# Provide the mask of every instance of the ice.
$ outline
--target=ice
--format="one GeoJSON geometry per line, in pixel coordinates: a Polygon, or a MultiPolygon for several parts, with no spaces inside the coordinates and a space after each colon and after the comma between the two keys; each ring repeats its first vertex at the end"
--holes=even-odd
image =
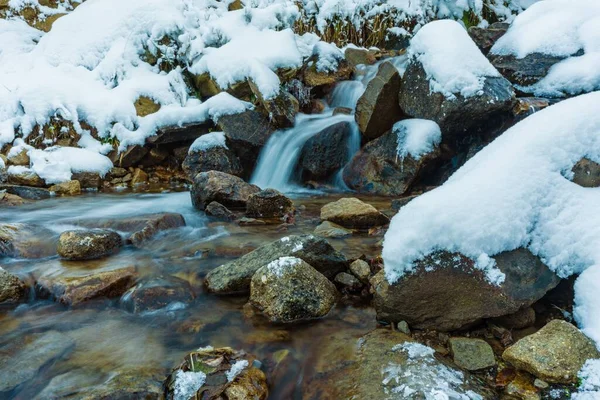
{"type": "Polygon", "coordinates": [[[222,132],[213,132],[201,136],[193,142],[189,149],[189,153],[205,151],[209,149],[217,147],[221,147],[227,149],[225,138],[225,134],[222,132]]]}
{"type": "Polygon", "coordinates": [[[185,372],[180,370],[178,370],[175,377],[174,394],[174,400],[188,400],[196,395],[196,393],[202,386],[206,380],[206,375],[202,372],[195,372],[189,371],[185,372]]]}
{"type": "Polygon", "coordinates": [[[486,77],[496,77],[501,76],[471,39],[464,27],[454,20],[440,20],[429,23],[421,28],[410,42],[409,57],[414,60],[418,60],[422,65],[430,81],[430,89],[435,92],[439,92],[452,99],[457,94],[467,97],[473,96],[482,90],[486,77]]]}
{"type": "Polygon", "coordinates": [[[397,134],[397,153],[399,158],[402,159],[409,155],[418,160],[424,155],[432,151],[441,141],[441,131],[438,125],[433,121],[421,119],[407,119],[396,123],[393,127],[393,131],[397,134]]]}
{"type": "MultiPolygon", "coordinates": [[[[600,92],[594,92],[560,102],[528,117],[507,131],[473,157],[443,185],[418,197],[402,208],[392,220],[384,241],[383,255],[386,277],[392,283],[413,270],[413,262],[439,250],[459,252],[479,262],[502,252],[526,247],[561,277],[583,273],[576,282],[575,319],[586,334],[600,343],[600,322],[597,310],[600,305],[597,294],[600,290],[600,216],[596,211],[600,205],[600,193],[597,189],[581,187],[571,181],[571,168],[583,157],[600,162],[600,92]]],[[[493,280],[494,268],[488,271],[488,279],[493,280]]]]}
{"type": "Polygon", "coordinates": [[[241,360],[237,361],[232,365],[230,370],[226,373],[227,380],[228,382],[232,382],[244,369],[248,367],[249,363],[247,360],[241,360]]]}

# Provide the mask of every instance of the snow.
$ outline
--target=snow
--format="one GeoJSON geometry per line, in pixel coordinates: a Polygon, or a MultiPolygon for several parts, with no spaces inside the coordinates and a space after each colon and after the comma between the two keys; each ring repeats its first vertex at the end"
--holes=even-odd
{"type": "Polygon", "coordinates": [[[206,375],[202,372],[197,372],[177,370],[175,378],[174,391],[174,400],[188,400],[195,396],[196,392],[202,387],[206,380],[206,375]]]}
{"type": "Polygon", "coordinates": [[[189,149],[189,154],[205,151],[209,149],[217,147],[221,147],[227,149],[225,138],[225,134],[222,132],[213,132],[201,136],[193,142],[189,149]]]}
{"type": "Polygon", "coordinates": [[[547,76],[527,89],[539,96],[555,96],[560,97],[566,94],[576,94],[598,90],[600,86],[600,72],[596,66],[600,63],[600,3],[595,0],[581,0],[573,2],[568,0],[552,0],[537,3],[517,17],[506,34],[498,40],[491,50],[492,54],[511,55],[521,58],[533,53],[540,53],[567,58],[552,67],[547,76]],[[574,57],[573,55],[582,50],[585,54],[574,57]]]}
{"type": "MultiPolygon", "coordinates": [[[[289,271],[302,262],[302,260],[298,258],[294,257],[281,257],[269,263],[267,267],[268,272],[274,275],[279,278],[285,275],[285,273],[289,271]]],[[[263,276],[263,281],[267,277],[263,276]]]]}
{"type": "Polygon", "coordinates": [[[0,160],[0,169],[4,169],[5,168],[5,164],[3,159],[1,157],[0,160]]]}
{"type": "Polygon", "coordinates": [[[397,134],[397,151],[398,157],[402,160],[408,155],[412,156],[416,161],[424,155],[431,152],[441,141],[441,131],[438,125],[433,121],[421,119],[408,119],[397,122],[393,127],[393,132],[397,134]]]}
{"type": "Polygon", "coordinates": [[[465,97],[470,97],[476,95],[482,90],[486,77],[496,77],[501,76],[471,39],[464,27],[454,20],[440,20],[429,23],[421,28],[411,40],[408,54],[412,61],[420,61],[430,81],[430,89],[434,92],[439,92],[450,98],[454,98],[457,93],[465,97]]]}
{"type": "Polygon", "coordinates": [[[316,71],[329,73],[330,72],[335,72],[337,69],[340,61],[344,60],[344,55],[340,49],[334,44],[327,43],[323,42],[318,42],[314,47],[313,54],[317,56],[316,71]]]}
{"type": "MultiPolygon", "coordinates": [[[[600,290],[600,217],[596,211],[600,205],[600,193],[597,189],[583,188],[570,181],[572,177],[571,169],[583,156],[600,163],[600,92],[594,92],[560,102],[528,117],[507,131],[472,158],[443,185],[414,199],[393,218],[384,240],[383,255],[386,277],[392,283],[413,270],[415,261],[439,250],[461,253],[481,263],[499,253],[523,247],[527,248],[562,278],[582,273],[576,283],[575,318],[585,334],[600,343],[600,322],[597,311],[600,304],[597,294],[600,290]]],[[[494,281],[494,268],[487,263],[489,281],[494,281]]]]}
{"type": "Polygon", "coordinates": [[[237,361],[232,365],[230,370],[226,373],[227,380],[228,382],[232,382],[245,368],[247,368],[249,364],[248,360],[241,360],[237,361]]]}
{"type": "Polygon", "coordinates": [[[596,400],[600,398],[600,359],[589,359],[584,365],[578,374],[581,384],[579,385],[578,392],[574,393],[572,397],[573,400],[596,400]]]}

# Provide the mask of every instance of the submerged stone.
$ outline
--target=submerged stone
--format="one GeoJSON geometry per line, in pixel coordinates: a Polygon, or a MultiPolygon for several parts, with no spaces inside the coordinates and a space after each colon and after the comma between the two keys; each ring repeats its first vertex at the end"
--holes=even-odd
{"type": "Polygon", "coordinates": [[[17,223],[13,224],[0,224],[0,256],[22,258],[42,258],[51,256],[56,254],[57,234],[44,227],[28,224],[17,223]]]}

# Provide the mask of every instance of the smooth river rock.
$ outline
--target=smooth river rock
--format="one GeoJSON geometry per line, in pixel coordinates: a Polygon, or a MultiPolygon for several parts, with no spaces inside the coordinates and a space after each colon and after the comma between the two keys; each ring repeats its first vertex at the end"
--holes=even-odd
{"type": "Polygon", "coordinates": [[[292,200],[275,189],[265,189],[248,196],[246,207],[246,216],[252,218],[281,218],[287,215],[294,213],[294,206],[292,200]]]}
{"type": "Polygon", "coordinates": [[[97,229],[92,230],[76,230],[63,232],[60,236],[57,251],[62,258],[69,260],[88,260],[102,258],[110,255],[116,253],[123,244],[121,237],[117,232],[109,230],[97,229]]]}
{"type": "Polygon", "coordinates": [[[374,207],[356,198],[343,198],[334,202],[326,204],[321,210],[320,217],[322,221],[329,221],[347,228],[354,229],[367,229],[373,227],[388,224],[390,219],[380,212],[374,207]]]}
{"type": "Polygon", "coordinates": [[[260,191],[259,187],[250,184],[238,177],[221,172],[215,171],[210,171],[197,174],[194,180],[191,192],[192,203],[194,207],[200,210],[204,210],[209,203],[215,201],[229,208],[245,208],[250,195],[260,191]]]}
{"type": "Polygon", "coordinates": [[[25,284],[16,276],[12,274],[0,267],[0,305],[10,303],[16,303],[20,301],[24,298],[25,294],[26,288],[25,284]]]}

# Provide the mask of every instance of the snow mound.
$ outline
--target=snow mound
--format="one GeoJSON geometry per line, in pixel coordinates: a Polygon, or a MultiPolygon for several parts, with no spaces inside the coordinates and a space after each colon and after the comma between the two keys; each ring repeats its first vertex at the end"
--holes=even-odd
{"type": "Polygon", "coordinates": [[[199,372],[185,371],[178,370],[175,377],[174,394],[174,400],[188,400],[193,397],[194,397],[196,393],[204,384],[206,380],[206,374],[199,372]]]}
{"type": "Polygon", "coordinates": [[[505,35],[491,48],[491,53],[502,55],[513,55],[520,59],[532,53],[539,53],[568,58],[553,66],[546,77],[528,89],[540,96],[558,96],[588,92],[600,89],[600,71],[597,67],[600,63],[600,2],[593,0],[579,0],[574,2],[569,0],[552,0],[536,3],[516,18],[505,35]],[[572,56],[582,50],[584,55],[572,56]]]}
{"type": "Polygon", "coordinates": [[[499,77],[500,75],[471,39],[463,26],[453,20],[439,20],[427,24],[418,31],[411,41],[408,52],[411,59],[419,61],[422,65],[430,81],[430,87],[433,92],[439,92],[450,98],[454,98],[457,93],[465,97],[472,97],[482,90],[486,77],[499,77]]]}
{"type": "Polygon", "coordinates": [[[402,159],[409,155],[418,160],[424,155],[432,151],[441,141],[442,135],[438,124],[433,121],[421,119],[408,119],[397,122],[393,127],[393,132],[397,134],[397,153],[399,158],[402,159]]]}
{"type": "Polygon", "coordinates": [[[244,369],[248,367],[249,363],[248,360],[239,360],[234,363],[229,371],[227,371],[226,376],[228,382],[232,382],[244,369]]]}
{"type": "Polygon", "coordinates": [[[224,132],[213,132],[203,135],[194,141],[190,147],[188,153],[191,154],[196,152],[200,152],[205,151],[209,149],[217,147],[227,148],[224,132]]]}
{"type": "Polygon", "coordinates": [[[572,166],[584,157],[600,163],[600,91],[563,101],[528,117],[507,131],[467,162],[443,185],[417,198],[401,209],[392,220],[384,241],[383,254],[386,278],[393,283],[412,270],[414,261],[440,250],[459,252],[484,264],[494,255],[522,247],[527,248],[561,277],[583,273],[576,283],[576,302],[575,317],[585,333],[600,343],[600,319],[598,315],[600,284],[600,217],[596,211],[600,205],[600,193],[597,189],[583,188],[570,181],[572,166]]]}

